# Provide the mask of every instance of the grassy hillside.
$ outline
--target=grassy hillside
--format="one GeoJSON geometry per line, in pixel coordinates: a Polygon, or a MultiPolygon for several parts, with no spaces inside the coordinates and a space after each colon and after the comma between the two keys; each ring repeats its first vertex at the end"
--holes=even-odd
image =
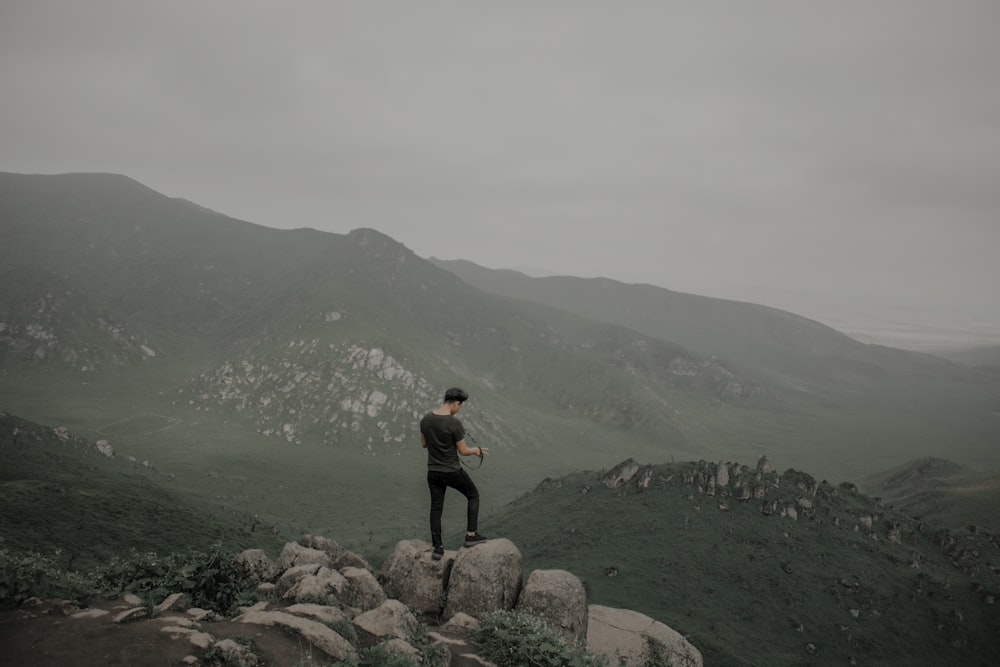
{"type": "Polygon", "coordinates": [[[169,480],[146,462],[122,454],[102,453],[94,442],[77,437],[65,430],[46,427],[6,414],[0,414],[0,518],[0,547],[18,553],[33,551],[51,556],[57,553],[63,567],[85,569],[106,561],[111,556],[128,554],[131,549],[169,554],[190,548],[205,549],[220,542],[228,552],[259,546],[276,548],[285,541],[258,517],[238,509],[218,497],[195,496],[168,490],[169,480]]]}
{"type": "Polygon", "coordinates": [[[870,476],[862,481],[863,488],[871,495],[880,497],[885,504],[899,511],[936,525],[947,526],[981,526],[1000,534],[1000,476],[978,472],[943,459],[930,457],[913,461],[870,476]]]}
{"type": "Polygon", "coordinates": [[[529,568],[565,568],[584,578],[592,602],[635,609],[661,620],[682,633],[702,651],[707,665],[827,665],[831,664],[990,665],[1000,650],[1000,612],[992,602],[1000,587],[999,539],[989,532],[936,529],[882,505],[845,484],[835,486],[790,469],[781,475],[727,463],[727,483],[718,483],[718,465],[701,462],[640,467],[628,483],[612,488],[603,483],[615,474],[581,473],[543,481],[534,491],[511,503],[488,527],[518,543],[529,568]]]}

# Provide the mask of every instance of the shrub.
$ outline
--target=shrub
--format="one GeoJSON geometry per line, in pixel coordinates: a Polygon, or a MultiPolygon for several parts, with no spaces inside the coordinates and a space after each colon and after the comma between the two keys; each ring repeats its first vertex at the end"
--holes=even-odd
{"type": "Polygon", "coordinates": [[[540,618],[521,611],[487,613],[481,620],[481,625],[472,638],[480,646],[480,655],[501,667],[605,667],[606,663],[603,657],[589,653],[581,646],[571,642],[550,627],[540,618]]]}
{"type": "Polygon", "coordinates": [[[193,605],[227,615],[237,607],[250,601],[254,597],[253,585],[243,567],[232,555],[221,555],[221,544],[212,552],[189,551],[183,554],[158,555],[154,553],[141,553],[134,551],[126,558],[115,557],[95,572],[95,582],[102,592],[117,593],[130,592],[153,601],[159,600],[172,593],[186,593],[193,605]]]}
{"type": "Polygon", "coordinates": [[[82,602],[96,594],[93,578],[76,572],[63,570],[56,560],[58,553],[53,557],[31,552],[15,555],[3,548],[0,552],[0,608],[14,608],[30,597],[61,598],[82,602]]]}

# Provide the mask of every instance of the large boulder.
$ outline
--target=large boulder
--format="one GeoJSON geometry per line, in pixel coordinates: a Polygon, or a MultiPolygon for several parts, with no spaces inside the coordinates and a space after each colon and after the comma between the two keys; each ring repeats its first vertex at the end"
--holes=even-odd
{"type": "Polygon", "coordinates": [[[613,468],[601,478],[601,482],[609,488],[618,488],[628,483],[639,471],[641,466],[633,459],[629,458],[613,468]]]}
{"type": "Polygon", "coordinates": [[[583,585],[579,578],[569,572],[562,570],[534,570],[530,574],[518,601],[516,608],[543,618],[553,627],[572,640],[582,640],[586,637],[588,625],[588,609],[586,593],[583,585]]]}
{"type": "Polygon", "coordinates": [[[593,653],[607,656],[611,664],[620,665],[619,658],[628,666],[649,664],[659,658],[658,664],[668,664],[677,667],[702,667],[703,659],[699,651],[677,632],[664,624],[635,611],[590,605],[588,611],[587,649],[593,653]]]}
{"type": "Polygon", "coordinates": [[[421,540],[403,540],[398,542],[392,553],[383,564],[381,571],[384,592],[391,598],[397,599],[410,607],[421,616],[436,616],[441,613],[445,592],[456,553],[452,551],[446,551],[443,559],[435,561],[431,558],[432,544],[421,540]]]}
{"type": "Polygon", "coordinates": [[[340,594],[340,600],[343,605],[364,612],[374,609],[387,600],[386,595],[376,578],[369,570],[355,567],[344,567],[339,571],[346,583],[340,594]]]}
{"type": "Polygon", "coordinates": [[[352,622],[358,636],[358,643],[363,647],[369,647],[395,638],[408,642],[418,631],[420,626],[417,618],[403,603],[397,600],[386,600],[379,606],[355,617],[352,622]]]}
{"type": "Polygon", "coordinates": [[[486,613],[513,609],[522,588],[522,572],[523,558],[516,546],[506,538],[491,540],[471,548],[462,548],[455,560],[448,582],[448,597],[443,616],[447,620],[461,611],[477,619],[486,613]]]}

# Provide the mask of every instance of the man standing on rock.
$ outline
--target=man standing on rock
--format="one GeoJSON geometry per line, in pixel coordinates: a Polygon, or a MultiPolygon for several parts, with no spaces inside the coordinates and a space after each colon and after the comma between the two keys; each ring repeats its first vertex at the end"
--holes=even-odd
{"type": "Polygon", "coordinates": [[[462,468],[459,456],[477,455],[481,458],[488,454],[488,447],[467,448],[465,441],[465,432],[462,422],[455,416],[469,397],[465,391],[459,388],[451,388],[446,391],[442,405],[437,409],[426,414],[420,421],[421,444],[427,451],[427,480],[431,497],[430,522],[434,561],[444,556],[441,521],[446,490],[451,486],[467,498],[467,531],[463,547],[471,547],[486,541],[486,537],[477,532],[479,504],[479,492],[473,481],[462,468]]]}

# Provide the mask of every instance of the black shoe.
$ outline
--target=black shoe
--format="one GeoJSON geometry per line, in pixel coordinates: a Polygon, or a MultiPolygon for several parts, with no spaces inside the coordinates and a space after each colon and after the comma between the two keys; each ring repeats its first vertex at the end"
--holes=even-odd
{"type": "Polygon", "coordinates": [[[438,546],[433,548],[432,559],[436,561],[442,559],[444,554],[444,550],[443,546],[438,546]]]}
{"type": "Polygon", "coordinates": [[[466,535],[463,547],[472,547],[482,543],[486,542],[488,538],[482,535],[477,532],[473,535],[466,535]]]}

